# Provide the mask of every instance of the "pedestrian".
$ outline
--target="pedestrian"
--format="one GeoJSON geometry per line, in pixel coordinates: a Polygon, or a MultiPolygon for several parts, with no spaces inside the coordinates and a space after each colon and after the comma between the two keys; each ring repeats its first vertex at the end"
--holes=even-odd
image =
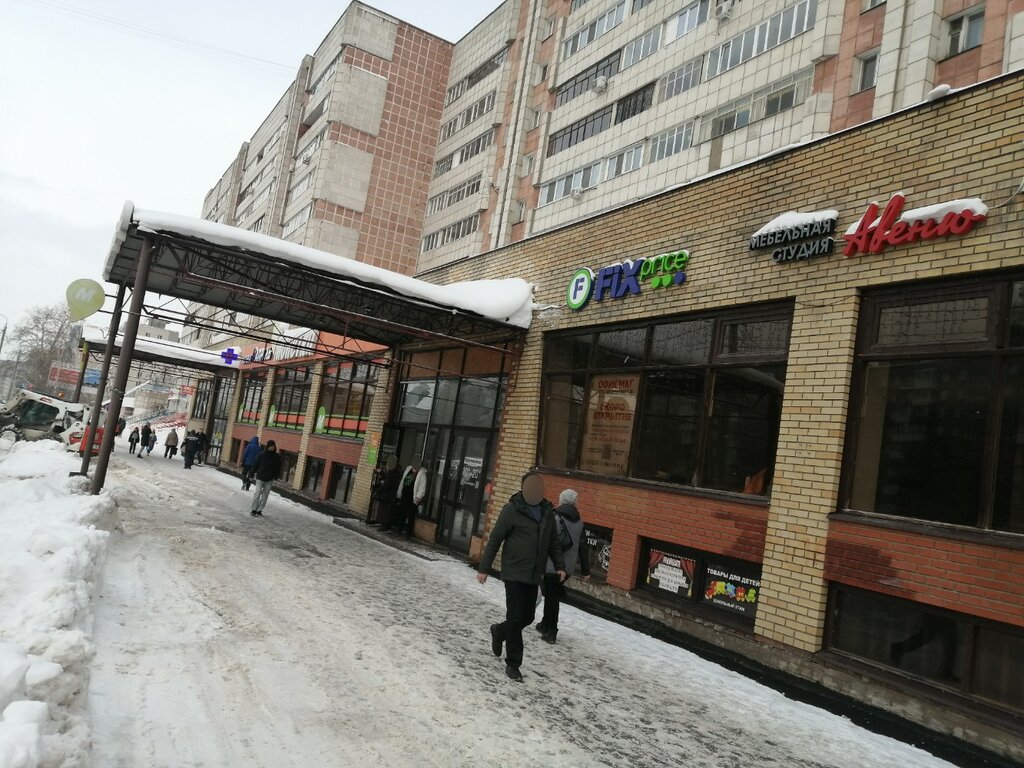
{"type": "Polygon", "coordinates": [[[129,436],[129,453],[134,454],[136,450],[136,447],[140,441],[140,432],[138,427],[134,427],[132,431],[129,436]]]}
{"type": "Polygon", "coordinates": [[[140,437],[140,443],[138,455],[139,458],[144,457],[146,448],[149,446],[152,429],[149,423],[145,423],[141,430],[140,437]]]}
{"type": "Polygon", "coordinates": [[[566,577],[562,547],[557,533],[553,506],[545,499],[543,478],[535,472],[529,472],[522,477],[521,488],[502,509],[491,533],[478,568],[477,579],[480,584],[485,583],[499,547],[502,551],[501,579],[505,583],[506,617],[503,623],[490,625],[491,648],[495,656],[501,657],[503,643],[506,651],[506,676],[515,681],[522,682],[520,669],[523,659],[523,641],[522,630],[532,624],[536,611],[538,588],[542,581],[547,559],[552,561],[557,575],[563,582],[566,577]]]}
{"type": "Polygon", "coordinates": [[[121,416],[117,421],[115,429],[115,437],[120,437],[126,427],[126,420],[121,416]]]}
{"type": "Polygon", "coordinates": [[[191,469],[198,449],[198,439],[194,430],[190,430],[187,434],[182,444],[182,451],[185,469],[191,469]]]}
{"type": "Polygon", "coordinates": [[[149,441],[147,447],[146,456],[150,455],[155,447],[157,442],[157,435],[155,429],[150,432],[149,441]]]}
{"type": "MultiPolygon", "coordinates": [[[[556,530],[563,556],[567,578],[573,576],[578,562],[581,575],[589,582],[590,576],[590,554],[584,531],[584,524],[578,510],[578,494],[573,490],[567,489],[562,491],[559,497],[559,506],[554,509],[556,530]]],[[[557,574],[553,561],[549,557],[542,584],[544,603],[542,619],[536,626],[543,640],[551,644],[556,642],[560,604],[564,597],[565,590],[564,583],[557,574]]]]}
{"type": "Polygon", "coordinates": [[[251,487],[255,465],[262,449],[260,445],[258,436],[253,436],[245,446],[242,455],[242,490],[248,491],[251,487]]]}
{"type": "Polygon", "coordinates": [[[204,464],[206,457],[209,441],[208,437],[204,431],[199,431],[197,434],[198,446],[196,456],[196,463],[200,464],[204,464]]]}
{"type": "Polygon", "coordinates": [[[423,468],[421,458],[416,456],[402,474],[396,494],[399,510],[396,528],[410,537],[413,535],[418,508],[425,498],[427,487],[427,470],[423,468]]]}
{"type": "Polygon", "coordinates": [[[276,449],[276,443],[271,439],[259,455],[254,466],[254,475],[256,482],[256,492],[254,496],[251,511],[253,517],[263,517],[263,511],[266,505],[274,481],[279,477],[281,469],[281,458],[276,449]]]}
{"type": "Polygon", "coordinates": [[[179,439],[176,429],[172,428],[172,429],[165,439],[165,458],[172,458],[177,454],[179,439]]]}
{"type": "Polygon", "coordinates": [[[381,524],[381,530],[389,531],[394,521],[395,509],[398,502],[397,496],[402,474],[396,456],[390,455],[387,460],[384,471],[381,475],[379,484],[373,496],[376,506],[376,513],[372,521],[368,519],[368,522],[376,522],[381,524]]]}

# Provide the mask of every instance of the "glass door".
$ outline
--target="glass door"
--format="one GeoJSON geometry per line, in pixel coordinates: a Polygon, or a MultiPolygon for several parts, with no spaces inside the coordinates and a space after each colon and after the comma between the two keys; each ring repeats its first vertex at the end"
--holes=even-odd
{"type": "Polygon", "coordinates": [[[439,490],[441,522],[438,539],[441,544],[459,552],[468,553],[471,539],[476,531],[484,500],[485,470],[489,445],[489,434],[456,431],[453,436],[451,450],[439,490]]]}

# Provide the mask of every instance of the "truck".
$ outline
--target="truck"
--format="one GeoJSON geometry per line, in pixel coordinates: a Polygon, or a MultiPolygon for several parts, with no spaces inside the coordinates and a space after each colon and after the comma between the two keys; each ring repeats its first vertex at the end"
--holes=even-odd
{"type": "MultiPolygon", "coordinates": [[[[72,403],[25,389],[20,389],[0,407],[0,450],[7,450],[16,442],[24,440],[53,440],[61,442],[70,450],[84,453],[91,407],[84,403],[72,403]]],[[[96,439],[91,441],[93,455],[98,454],[103,435],[102,427],[97,429],[96,439]]]]}

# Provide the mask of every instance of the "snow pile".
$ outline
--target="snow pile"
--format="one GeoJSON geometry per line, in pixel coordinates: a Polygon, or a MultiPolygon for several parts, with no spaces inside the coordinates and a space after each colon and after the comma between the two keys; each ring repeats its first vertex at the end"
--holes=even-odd
{"type": "Polygon", "coordinates": [[[838,211],[833,209],[820,210],[822,211],[805,212],[790,211],[777,216],[754,233],[753,239],[763,235],[817,224],[837,219],[839,215],[838,211]]]}
{"type": "Polygon", "coordinates": [[[67,477],[78,468],[78,460],[57,442],[17,443],[0,458],[0,575],[0,768],[88,765],[89,735],[84,715],[84,701],[75,700],[86,684],[92,649],[90,641],[92,586],[98,572],[109,534],[94,527],[112,515],[114,504],[108,496],[84,496],[84,479],[67,477]]]}

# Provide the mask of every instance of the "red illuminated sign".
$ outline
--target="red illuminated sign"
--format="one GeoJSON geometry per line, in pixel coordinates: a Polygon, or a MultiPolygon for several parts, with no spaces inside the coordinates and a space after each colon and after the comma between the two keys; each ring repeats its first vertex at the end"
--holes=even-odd
{"type": "Polygon", "coordinates": [[[904,212],[905,197],[901,194],[894,194],[879,216],[878,203],[871,203],[862,218],[844,236],[846,243],[843,255],[850,257],[860,254],[877,254],[890,247],[943,237],[964,235],[987,218],[988,209],[980,199],[966,199],[904,212]]]}

